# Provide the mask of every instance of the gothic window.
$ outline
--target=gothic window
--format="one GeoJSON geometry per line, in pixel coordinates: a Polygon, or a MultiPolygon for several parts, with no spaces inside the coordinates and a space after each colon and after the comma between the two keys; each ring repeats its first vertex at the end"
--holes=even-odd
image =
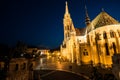
{"type": "Polygon", "coordinates": [[[88,34],[87,37],[87,42],[90,43],[89,36],[88,34]]]}
{"type": "Polygon", "coordinates": [[[16,64],[15,67],[15,71],[19,70],[18,69],[18,66],[20,65],[16,64]]]}
{"type": "Polygon", "coordinates": [[[70,26],[65,26],[65,30],[68,30],[68,27],[70,26]]]}
{"type": "Polygon", "coordinates": [[[68,32],[67,37],[70,37],[68,32]]]}
{"type": "Polygon", "coordinates": [[[83,52],[84,57],[85,56],[85,52],[83,52]]]}
{"type": "Polygon", "coordinates": [[[66,33],[66,38],[70,37],[69,36],[69,33],[66,33]]]}
{"type": "Polygon", "coordinates": [[[112,31],[110,31],[110,35],[112,39],[113,38],[115,37],[115,33],[112,31]]]}
{"type": "Polygon", "coordinates": [[[85,56],[88,56],[88,52],[83,52],[84,57],[85,56]]]}
{"type": "Polygon", "coordinates": [[[84,57],[85,56],[88,56],[88,52],[83,52],[84,57]]]}
{"type": "Polygon", "coordinates": [[[109,44],[105,43],[106,55],[110,55],[108,45],[109,44]]]}
{"type": "Polygon", "coordinates": [[[88,56],[88,54],[87,49],[84,49],[83,54],[84,56],[88,56]]]}
{"type": "Polygon", "coordinates": [[[116,52],[116,46],[114,42],[112,44],[114,52],[115,54],[116,52]]]}
{"type": "Polygon", "coordinates": [[[103,38],[106,39],[107,39],[107,33],[105,32],[103,32],[103,38]]]}
{"type": "Polygon", "coordinates": [[[86,52],[87,57],[88,56],[88,52],[86,52]]]}
{"type": "Polygon", "coordinates": [[[33,64],[30,64],[29,69],[32,70],[33,70],[33,64]]]}
{"type": "Polygon", "coordinates": [[[23,71],[26,67],[26,63],[23,63],[23,71]]]}
{"type": "Polygon", "coordinates": [[[96,40],[101,40],[100,37],[101,34],[97,33],[96,36],[96,40]]]}
{"type": "Polygon", "coordinates": [[[67,38],[67,32],[65,35],[65,38],[67,38]]]}
{"type": "Polygon", "coordinates": [[[101,47],[99,43],[98,46],[98,53],[101,54],[101,48],[99,47],[101,47]]]}
{"type": "Polygon", "coordinates": [[[68,26],[68,30],[70,30],[70,26],[68,26]]]}
{"type": "Polygon", "coordinates": [[[76,44],[74,42],[74,46],[76,49],[76,44]]]}
{"type": "Polygon", "coordinates": [[[70,33],[68,33],[68,37],[70,37],[70,33]]]}
{"type": "Polygon", "coordinates": [[[120,36],[120,30],[117,30],[118,34],[119,38],[120,36]]]}
{"type": "Polygon", "coordinates": [[[67,30],[70,30],[70,26],[67,26],[67,30]]]}

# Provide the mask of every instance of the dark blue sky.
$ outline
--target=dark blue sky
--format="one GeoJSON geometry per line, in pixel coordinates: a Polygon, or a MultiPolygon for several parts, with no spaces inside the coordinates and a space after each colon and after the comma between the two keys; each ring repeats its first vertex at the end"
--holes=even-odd
{"type": "MultiPolygon", "coordinates": [[[[19,40],[24,42],[28,44],[37,45],[44,45],[49,47],[52,48],[58,47],[62,42],[63,40],[63,18],[65,10],[65,0],[1,0],[0,3],[0,43],[5,43],[11,45],[15,45],[15,43],[19,40]]],[[[84,22],[85,16],[85,12],[84,8],[85,4],[86,3],[88,10],[89,15],[91,19],[91,20],[95,18],[97,14],[99,14],[100,13],[102,8],[104,8],[104,10],[116,19],[120,21],[120,0],[67,0],[68,1],[69,9],[72,19],[74,23],[75,27],[83,27],[85,26],[84,22]]]]}

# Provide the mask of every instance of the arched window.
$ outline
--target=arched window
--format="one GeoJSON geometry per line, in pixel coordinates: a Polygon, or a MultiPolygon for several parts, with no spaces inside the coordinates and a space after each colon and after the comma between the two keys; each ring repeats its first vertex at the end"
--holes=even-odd
{"type": "Polygon", "coordinates": [[[108,45],[109,44],[105,43],[106,55],[110,55],[108,45]]]}
{"type": "Polygon", "coordinates": [[[22,69],[25,70],[26,68],[26,63],[23,63],[22,69]]]}
{"type": "Polygon", "coordinates": [[[93,36],[91,36],[91,41],[93,41],[93,36]]]}
{"type": "Polygon", "coordinates": [[[33,63],[31,63],[29,67],[29,70],[33,70],[33,63]]]}
{"type": "Polygon", "coordinates": [[[90,43],[90,39],[88,34],[87,36],[87,41],[89,45],[90,43]]]}
{"type": "Polygon", "coordinates": [[[103,34],[103,38],[106,39],[107,39],[107,34],[104,30],[103,34]]]}
{"type": "Polygon", "coordinates": [[[67,30],[69,30],[69,26],[67,26],[67,30]]]}
{"type": "Polygon", "coordinates": [[[15,70],[16,72],[19,68],[19,65],[17,63],[15,66],[15,70]]]}
{"type": "Polygon", "coordinates": [[[70,37],[69,33],[66,33],[66,38],[70,37]]]}
{"type": "Polygon", "coordinates": [[[102,34],[97,33],[96,36],[96,40],[101,40],[100,35],[102,34]]]}
{"type": "Polygon", "coordinates": [[[113,38],[115,37],[115,32],[111,30],[110,33],[110,37],[113,38]]]}
{"type": "Polygon", "coordinates": [[[118,34],[119,38],[120,36],[120,30],[117,30],[118,34]]]}
{"type": "Polygon", "coordinates": [[[83,54],[84,56],[88,56],[88,54],[87,49],[84,49],[83,54]]]}
{"type": "Polygon", "coordinates": [[[116,52],[116,46],[114,42],[112,44],[114,52],[115,54],[116,52]]]}

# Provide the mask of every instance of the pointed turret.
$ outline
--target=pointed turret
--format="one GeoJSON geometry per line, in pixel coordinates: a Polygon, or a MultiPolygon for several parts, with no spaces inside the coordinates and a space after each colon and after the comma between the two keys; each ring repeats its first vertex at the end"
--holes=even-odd
{"type": "Polygon", "coordinates": [[[65,11],[64,18],[68,17],[66,18],[71,18],[70,15],[68,7],[68,2],[66,0],[65,4],[67,5],[65,7],[65,11]]]}
{"type": "Polygon", "coordinates": [[[68,5],[67,1],[66,0],[66,5],[65,14],[69,14],[68,5]]]}
{"type": "Polygon", "coordinates": [[[85,23],[87,27],[90,23],[90,19],[88,13],[86,5],[85,8],[85,13],[86,17],[85,18],[85,23]]]}

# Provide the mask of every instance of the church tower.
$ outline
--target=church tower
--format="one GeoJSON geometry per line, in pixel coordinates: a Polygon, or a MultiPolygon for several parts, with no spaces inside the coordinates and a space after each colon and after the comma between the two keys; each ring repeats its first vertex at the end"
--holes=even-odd
{"type": "Polygon", "coordinates": [[[64,39],[63,42],[60,47],[60,56],[64,59],[62,60],[66,60],[72,63],[76,63],[80,65],[85,64],[85,65],[87,64],[95,66],[100,66],[104,68],[111,67],[112,67],[112,58],[113,54],[118,53],[119,55],[120,51],[120,23],[116,20],[113,18],[103,10],[92,20],[90,20],[86,6],[85,7],[85,21],[84,19],[86,26],[83,28],[76,28],[74,27],[72,19],[70,15],[68,7],[68,3],[66,2],[65,8],[65,12],[63,20],[64,35],[64,39]]]}
{"type": "Polygon", "coordinates": [[[68,9],[68,3],[66,1],[65,12],[63,21],[64,29],[64,41],[66,42],[69,38],[71,34],[69,33],[75,31],[73,23],[68,9]]]}
{"type": "Polygon", "coordinates": [[[74,62],[75,60],[75,56],[76,58],[75,54],[76,56],[75,51],[76,50],[75,47],[76,46],[75,39],[76,34],[72,19],[71,18],[68,8],[68,4],[66,1],[65,12],[63,20],[64,32],[64,39],[63,43],[61,47],[61,55],[65,57],[64,58],[68,59],[70,62],[74,62]]]}

